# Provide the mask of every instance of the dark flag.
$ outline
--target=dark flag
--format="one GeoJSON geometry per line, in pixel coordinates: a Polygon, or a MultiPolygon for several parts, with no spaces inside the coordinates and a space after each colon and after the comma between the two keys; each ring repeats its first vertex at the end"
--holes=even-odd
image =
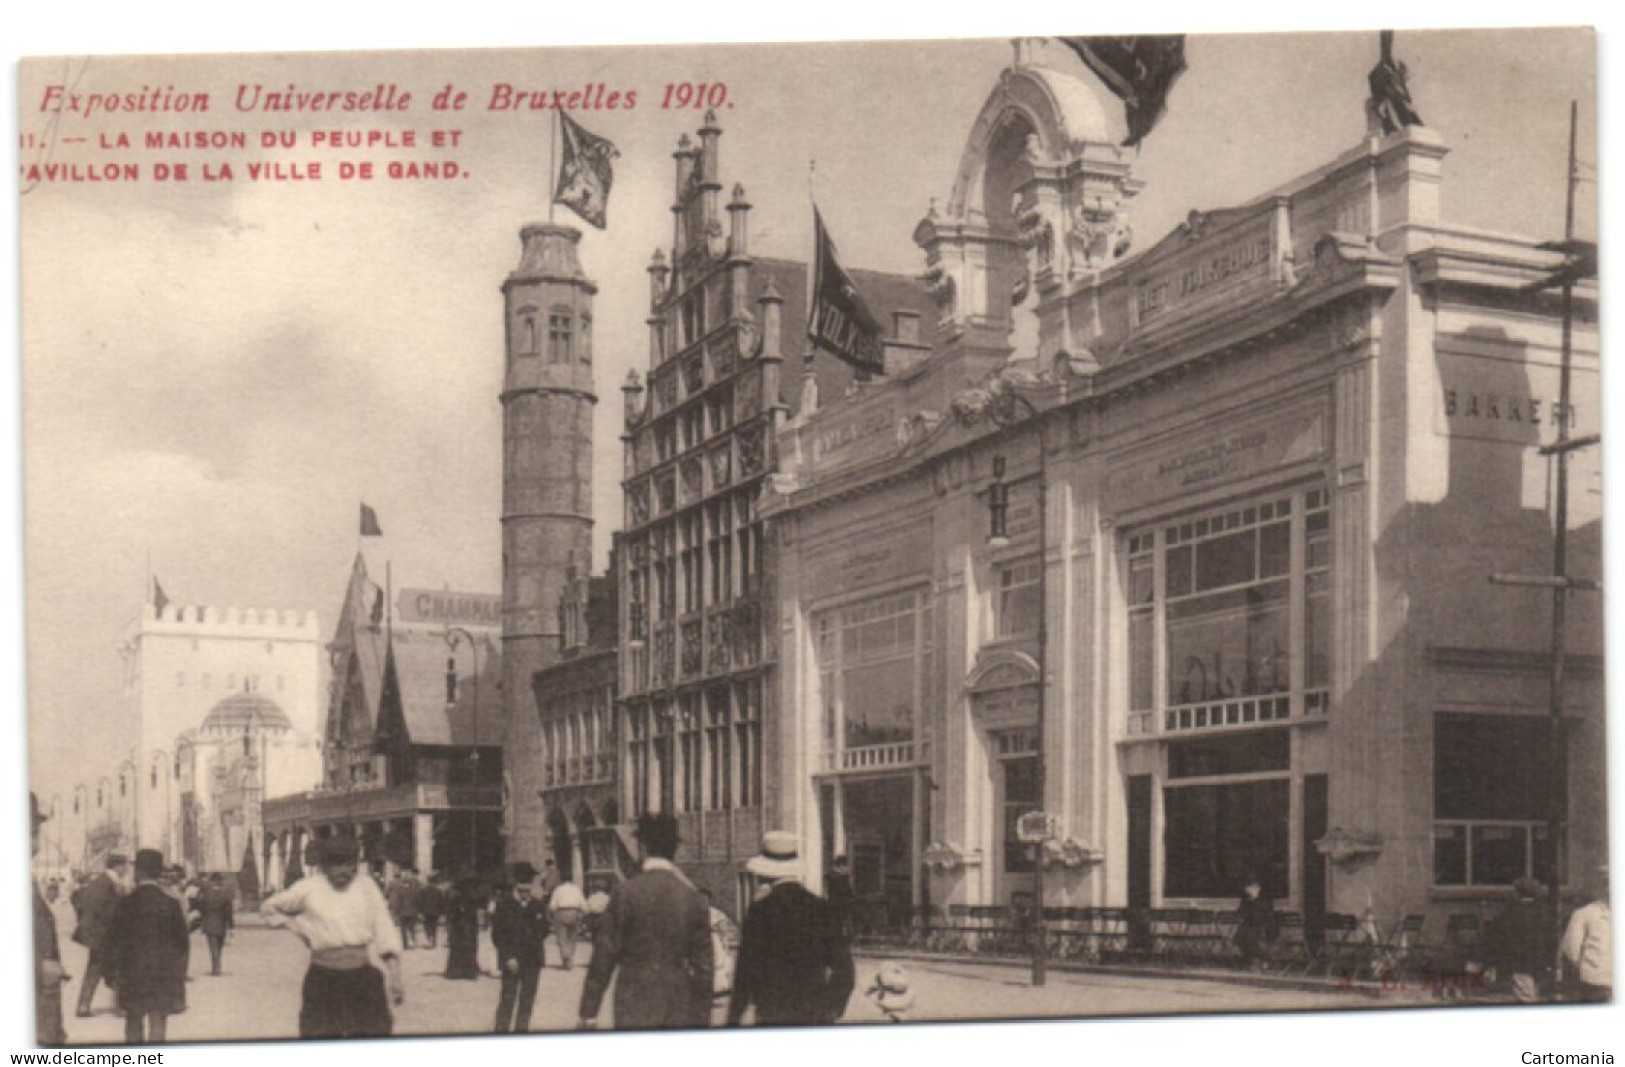
{"type": "Polygon", "coordinates": [[[607,201],[613,180],[612,161],[620,155],[618,148],[608,140],[588,132],[565,112],[558,112],[563,138],[563,157],[553,200],[574,210],[581,218],[599,229],[606,228],[607,201]]]}
{"type": "Polygon", "coordinates": [[[363,502],[360,506],[360,536],[364,537],[371,536],[383,536],[376,512],[363,502]]]}
{"type": "Polygon", "coordinates": [[[884,374],[884,361],[881,329],[847,273],[838,262],[835,248],[815,206],[815,254],[809,305],[808,336],[814,343],[862,371],[875,374],[884,374]]]}
{"type": "Polygon", "coordinates": [[[161,618],[165,608],[170,602],[170,598],[166,595],[156,577],[153,577],[153,602],[156,618],[161,618]]]}
{"type": "Polygon", "coordinates": [[[1159,35],[1155,36],[1060,37],[1126,106],[1128,134],[1124,146],[1136,146],[1149,134],[1164,113],[1168,95],[1174,83],[1186,68],[1183,35],[1159,35]]]}

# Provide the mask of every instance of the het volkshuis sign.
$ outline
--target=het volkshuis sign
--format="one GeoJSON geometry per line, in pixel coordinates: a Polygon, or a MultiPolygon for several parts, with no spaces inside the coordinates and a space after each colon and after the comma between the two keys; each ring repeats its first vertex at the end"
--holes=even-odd
{"type": "MultiPolygon", "coordinates": [[[[1276,275],[1273,266],[1279,255],[1271,215],[1264,213],[1213,237],[1193,236],[1191,246],[1152,269],[1134,285],[1134,306],[1136,321],[1143,326],[1183,311],[1209,305],[1216,300],[1232,300],[1241,291],[1269,282],[1276,275]]],[[[1205,227],[1192,231],[1199,235],[1205,227]]]]}
{"type": "Polygon", "coordinates": [[[461,592],[450,590],[431,590],[404,588],[399,591],[397,602],[398,618],[404,622],[428,623],[450,625],[500,627],[502,620],[501,597],[497,595],[461,592]]]}

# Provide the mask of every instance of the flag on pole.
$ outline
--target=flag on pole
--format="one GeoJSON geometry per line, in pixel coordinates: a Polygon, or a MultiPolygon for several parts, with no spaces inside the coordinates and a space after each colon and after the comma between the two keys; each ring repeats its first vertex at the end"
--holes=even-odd
{"type": "Polygon", "coordinates": [[[564,150],[553,201],[567,206],[590,224],[600,229],[606,228],[607,201],[613,181],[613,160],[619,157],[619,150],[611,141],[588,132],[565,112],[558,112],[564,150]]]}
{"type": "Polygon", "coordinates": [[[1156,35],[1152,36],[1064,37],[1058,38],[1073,50],[1090,70],[1125,104],[1128,131],[1124,146],[1136,146],[1149,134],[1164,113],[1168,95],[1174,83],[1185,70],[1184,35],[1156,35]]]}
{"type": "Polygon", "coordinates": [[[155,610],[155,618],[161,618],[165,608],[170,602],[170,598],[164,592],[158,580],[154,576],[153,581],[153,603],[155,610]]]}
{"type": "Polygon", "coordinates": [[[885,373],[881,328],[848,274],[838,261],[834,245],[815,206],[815,251],[809,304],[808,337],[815,344],[862,371],[877,374],[885,373]]]}
{"type": "Polygon", "coordinates": [[[360,506],[360,536],[364,537],[371,536],[382,536],[382,531],[375,510],[363,502],[360,506]]]}

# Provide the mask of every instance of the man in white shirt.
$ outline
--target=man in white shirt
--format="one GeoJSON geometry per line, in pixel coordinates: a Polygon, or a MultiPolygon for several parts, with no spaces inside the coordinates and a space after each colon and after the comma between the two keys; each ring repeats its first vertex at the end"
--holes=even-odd
{"type": "Polygon", "coordinates": [[[553,890],[548,901],[548,907],[564,970],[572,970],[575,948],[586,906],[585,898],[580,888],[571,880],[563,880],[553,890]]]}
{"type": "Polygon", "coordinates": [[[1596,899],[1576,911],[1570,918],[1561,945],[1561,953],[1567,974],[1579,983],[1579,1000],[1590,1003],[1608,1003],[1612,996],[1611,914],[1608,902],[1609,887],[1607,866],[1599,871],[1600,884],[1596,899]]]}
{"type": "Polygon", "coordinates": [[[389,1036],[393,1022],[389,1004],[400,1005],[404,999],[400,958],[402,940],[383,895],[372,878],[357,878],[359,848],[352,838],[337,837],[320,840],[319,871],[263,902],[260,913],[269,926],[285,926],[305,942],[312,956],[303,985],[298,1035],[304,1039],[389,1036]],[[383,974],[371,963],[369,949],[384,963],[389,973],[387,998],[383,974]]]}

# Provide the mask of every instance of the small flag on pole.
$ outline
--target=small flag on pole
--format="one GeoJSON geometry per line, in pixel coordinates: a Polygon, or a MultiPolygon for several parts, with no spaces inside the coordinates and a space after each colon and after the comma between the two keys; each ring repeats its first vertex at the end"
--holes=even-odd
{"type": "Polygon", "coordinates": [[[382,531],[375,510],[363,502],[360,506],[360,536],[382,536],[382,531]]]}
{"type": "Polygon", "coordinates": [[[553,200],[568,207],[593,226],[603,230],[606,226],[607,201],[613,181],[613,160],[619,157],[619,150],[611,141],[588,132],[565,112],[557,112],[563,136],[563,155],[553,200]]]}
{"type": "Polygon", "coordinates": [[[1058,38],[1073,50],[1090,70],[1125,104],[1128,131],[1124,146],[1137,146],[1151,131],[1163,114],[1172,85],[1186,69],[1183,35],[1155,35],[1151,36],[1084,37],[1064,37],[1058,38]]]}
{"type": "Polygon", "coordinates": [[[153,582],[153,602],[156,618],[161,618],[165,608],[170,602],[170,598],[165,593],[155,576],[153,582]]]}
{"type": "Polygon", "coordinates": [[[815,344],[862,371],[884,375],[884,359],[881,329],[849,275],[838,261],[834,245],[815,206],[815,252],[807,336],[815,344]]]}

